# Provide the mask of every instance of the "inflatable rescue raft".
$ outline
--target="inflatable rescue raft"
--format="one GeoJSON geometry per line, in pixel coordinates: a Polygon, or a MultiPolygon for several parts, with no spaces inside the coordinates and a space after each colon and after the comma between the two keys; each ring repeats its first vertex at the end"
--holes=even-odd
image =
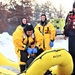
{"type": "Polygon", "coordinates": [[[0,54],[0,66],[9,66],[15,68],[19,68],[19,63],[11,60],[7,58],[1,53],[0,54]]]}
{"type": "MultiPolygon", "coordinates": [[[[51,71],[52,75],[71,75],[73,71],[73,63],[72,56],[64,49],[56,49],[52,50],[49,50],[45,51],[38,56],[30,65],[22,74],[18,74],[21,75],[44,75],[47,70],[49,69],[51,71]]],[[[1,69],[0,69],[0,73],[2,73],[3,70],[4,74],[1,75],[18,75],[16,73],[10,72],[10,74],[8,74],[9,72],[9,70],[7,74],[7,70],[1,69]]],[[[5,63],[4,62],[7,61],[7,59],[4,61],[2,60],[5,58],[1,58],[0,61],[1,59],[0,65],[3,65],[1,62],[5,63]]],[[[4,65],[8,65],[6,64],[8,63],[4,64],[4,65]]]]}

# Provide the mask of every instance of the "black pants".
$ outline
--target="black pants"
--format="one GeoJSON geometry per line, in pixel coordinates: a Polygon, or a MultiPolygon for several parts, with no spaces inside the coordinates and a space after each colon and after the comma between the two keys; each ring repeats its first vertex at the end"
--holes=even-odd
{"type": "MultiPolygon", "coordinates": [[[[28,59],[28,56],[27,58],[28,54],[26,51],[24,51],[20,50],[20,62],[25,62],[26,63],[28,59]]],[[[26,64],[20,64],[20,71],[21,73],[25,70],[26,64]]]]}
{"type": "Polygon", "coordinates": [[[25,62],[26,64],[28,57],[27,58],[28,54],[26,51],[20,51],[20,60],[21,62],[25,62]]]}
{"type": "Polygon", "coordinates": [[[37,55],[36,53],[37,56],[41,54],[41,53],[45,51],[43,49],[39,49],[37,55]]]}
{"type": "Polygon", "coordinates": [[[27,65],[20,64],[20,69],[21,73],[28,67],[35,58],[36,57],[44,51],[41,49],[39,49],[37,54],[35,55],[37,56],[31,57],[28,59],[28,54],[26,50],[24,51],[20,50],[20,62],[25,62],[26,64],[27,65]]]}
{"type": "Polygon", "coordinates": [[[72,56],[74,64],[74,68],[73,73],[72,75],[75,75],[75,37],[69,37],[69,52],[72,56]]]}
{"type": "Polygon", "coordinates": [[[36,55],[34,56],[30,56],[26,63],[26,68],[30,67],[29,66],[36,57],[36,55]]]}

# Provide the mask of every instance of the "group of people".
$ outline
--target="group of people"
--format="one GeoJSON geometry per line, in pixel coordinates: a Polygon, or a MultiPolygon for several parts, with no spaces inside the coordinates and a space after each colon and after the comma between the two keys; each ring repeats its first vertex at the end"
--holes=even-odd
{"type": "MultiPolygon", "coordinates": [[[[41,15],[41,19],[40,23],[39,23],[33,27],[34,26],[30,23],[27,23],[26,18],[23,18],[22,20],[22,24],[17,27],[12,36],[13,37],[13,41],[15,48],[16,53],[20,59],[20,72],[22,73],[25,69],[29,67],[30,63],[41,53],[44,51],[49,50],[54,46],[54,42],[56,34],[56,30],[53,25],[49,22],[48,23],[47,18],[45,14],[43,14],[41,15]]],[[[66,18],[64,30],[64,36],[65,34],[64,38],[66,39],[66,37],[69,37],[69,53],[72,55],[74,64],[75,64],[75,53],[74,55],[75,51],[75,1],[73,4],[73,10],[69,12],[69,13],[66,18]]],[[[47,72],[43,75],[48,75],[50,73],[48,69],[47,72]]],[[[74,65],[74,70],[72,75],[75,75],[75,67],[74,65]]]]}
{"type": "MultiPolygon", "coordinates": [[[[56,33],[56,30],[53,25],[49,22],[48,22],[45,14],[43,14],[41,15],[41,19],[40,23],[38,23],[34,28],[33,25],[31,23],[27,23],[26,20],[26,18],[23,18],[22,20],[22,24],[17,27],[12,36],[13,40],[13,41],[15,48],[16,53],[20,59],[20,72],[22,73],[25,69],[29,67],[30,63],[41,53],[44,51],[49,50],[54,46],[54,41],[56,33]]],[[[48,69],[47,72],[43,75],[48,75],[50,72],[48,69]]]]}

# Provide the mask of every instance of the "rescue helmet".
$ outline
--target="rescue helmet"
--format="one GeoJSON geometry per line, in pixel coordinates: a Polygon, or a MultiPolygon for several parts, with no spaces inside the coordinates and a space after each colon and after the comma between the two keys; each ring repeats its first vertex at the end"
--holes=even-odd
{"type": "Polygon", "coordinates": [[[32,24],[31,23],[27,23],[24,29],[24,32],[33,30],[34,32],[34,28],[32,24]]]}

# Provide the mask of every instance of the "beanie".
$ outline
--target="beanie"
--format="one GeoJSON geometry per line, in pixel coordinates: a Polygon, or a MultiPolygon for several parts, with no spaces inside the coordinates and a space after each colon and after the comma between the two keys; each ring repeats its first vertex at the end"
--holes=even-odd
{"type": "Polygon", "coordinates": [[[25,32],[28,31],[34,30],[33,25],[31,23],[27,23],[24,29],[25,32]]]}
{"type": "Polygon", "coordinates": [[[44,16],[47,17],[45,16],[47,15],[43,14],[40,16],[44,16]]]}
{"type": "Polygon", "coordinates": [[[75,8],[75,1],[73,4],[73,8],[75,8]]]}

